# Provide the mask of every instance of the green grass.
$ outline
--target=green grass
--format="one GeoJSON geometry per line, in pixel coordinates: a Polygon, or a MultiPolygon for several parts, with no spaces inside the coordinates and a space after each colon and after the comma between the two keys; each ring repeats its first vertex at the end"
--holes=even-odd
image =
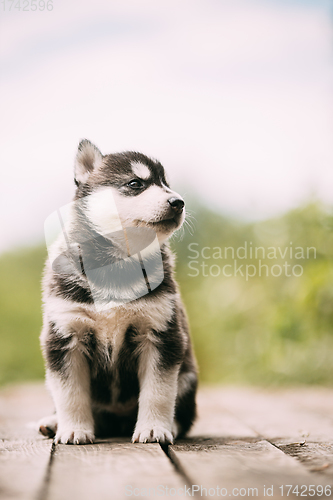
{"type": "MultiPolygon", "coordinates": [[[[290,212],[282,217],[254,224],[247,224],[226,218],[199,205],[191,204],[196,218],[193,234],[186,230],[183,239],[175,238],[171,244],[177,252],[177,276],[188,314],[202,382],[287,385],[285,384],[312,384],[333,385],[332,357],[333,353],[333,217],[331,211],[317,204],[312,204],[290,212]],[[289,256],[275,260],[262,259],[263,265],[282,264],[286,260],[290,266],[300,264],[304,267],[302,276],[261,277],[257,275],[247,280],[241,276],[191,276],[188,244],[195,242],[201,247],[243,247],[245,241],[254,246],[283,248],[293,242],[293,247],[316,247],[316,259],[310,252],[310,258],[300,259],[289,256]]],[[[5,254],[0,257],[0,385],[9,382],[43,378],[44,370],[38,339],[42,324],[40,282],[46,250],[39,247],[5,254]]],[[[200,256],[197,264],[221,266],[234,263],[230,257],[219,259],[204,259],[200,256]]],[[[249,257],[241,261],[245,265],[258,265],[258,260],[249,257]]]]}
{"type": "MultiPolygon", "coordinates": [[[[290,384],[314,384],[333,385],[332,355],[333,354],[333,214],[315,203],[289,213],[281,218],[254,224],[243,224],[226,220],[202,208],[196,211],[197,217],[196,228],[193,235],[186,234],[183,240],[173,244],[180,255],[177,268],[183,296],[189,313],[191,328],[202,379],[206,382],[242,383],[283,385],[290,384]],[[286,260],[290,266],[288,275],[293,265],[301,265],[304,271],[301,276],[255,276],[246,280],[245,276],[218,277],[188,276],[194,272],[188,267],[190,252],[187,246],[193,242],[199,242],[199,249],[205,246],[222,248],[244,246],[245,241],[254,246],[289,248],[292,241],[292,247],[316,247],[316,259],[313,250],[309,252],[309,259],[298,259],[288,256],[274,260],[263,259],[262,263],[271,266],[275,264],[283,265],[286,260]]],[[[203,259],[200,255],[198,259],[198,267],[204,262],[207,266],[233,264],[232,259],[203,259]]],[[[258,259],[251,258],[238,260],[239,264],[255,265],[258,273],[258,259]]]]}
{"type": "Polygon", "coordinates": [[[46,253],[44,248],[30,248],[2,255],[0,259],[0,378],[0,384],[9,382],[43,378],[44,371],[42,358],[39,347],[39,336],[42,324],[40,282],[46,253]]]}

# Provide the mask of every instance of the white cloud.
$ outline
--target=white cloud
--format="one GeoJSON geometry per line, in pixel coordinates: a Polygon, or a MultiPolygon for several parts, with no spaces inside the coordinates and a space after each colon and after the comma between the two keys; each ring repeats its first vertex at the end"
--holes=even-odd
{"type": "Polygon", "coordinates": [[[43,221],[52,209],[68,202],[72,194],[72,162],[78,140],[84,136],[95,141],[104,153],[126,149],[136,149],[158,158],[165,164],[173,179],[188,190],[191,186],[210,202],[224,210],[241,216],[262,218],[293,207],[314,192],[327,201],[331,200],[333,184],[332,160],[331,29],[329,15],[323,9],[253,1],[196,2],[182,1],[155,2],[151,0],[124,2],[67,2],[56,0],[53,12],[28,17],[7,15],[3,22],[3,45],[1,56],[5,69],[0,88],[2,114],[0,120],[2,143],[0,196],[2,208],[9,215],[3,223],[1,248],[42,232],[43,221]],[[105,28],[110,21],[110,32],[105,28]]]}

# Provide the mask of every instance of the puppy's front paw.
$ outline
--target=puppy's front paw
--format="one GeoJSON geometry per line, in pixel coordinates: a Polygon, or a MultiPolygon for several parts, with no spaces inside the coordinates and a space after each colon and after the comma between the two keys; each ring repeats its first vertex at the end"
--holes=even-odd
{"type": "Polygon", "coordinates": [[[94,432],[89,429],[76,429],[72,428],[59,428],[55,437],[53,441],[57,444],[61,443],[64,444],[85,444],[94,442],[94,432]]]}
{"type": "Polygon", "coordinates": [[[137,425],[132,438],[133,443],[139,442],[137,443],[157,442],[167,444],[173,444],[173,436],[171,430],[157,423],[158,424],[146,425],[137,425]]]}

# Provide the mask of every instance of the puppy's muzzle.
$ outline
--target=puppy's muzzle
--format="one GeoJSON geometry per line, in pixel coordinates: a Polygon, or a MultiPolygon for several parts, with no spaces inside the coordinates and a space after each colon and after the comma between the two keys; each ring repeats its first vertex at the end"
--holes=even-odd
{"type": "Polygon", "coordinates": [[[168,200],[168,201],[173,211],[177,214],[181,214],[185,205],[185,203],[183,199],[175,197],[173,197],[168,200]]]}

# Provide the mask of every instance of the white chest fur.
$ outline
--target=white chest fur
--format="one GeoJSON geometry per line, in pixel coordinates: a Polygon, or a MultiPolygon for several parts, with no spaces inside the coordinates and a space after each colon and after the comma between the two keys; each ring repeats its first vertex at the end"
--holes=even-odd
{"type": "MultiPolygon", "coordinates": [[[[140,336],[149,337],[151,330],[162,331],[166,330],[168,322],[171,318],[174,311],[176,296],[175,294],[166,294],[155,300],[146,300],[145,298],[117,307],[110,309],[110,311],[97,312],[92,305],[76,303],[56,297],[50,297],[45,305],[45,323],[54,322],[59,330],[65,335],[73,334],[78,342],[86,334],[87,330],[93,330],[99,345],[112,346],[112,361],[115,361],[120,348],[122,344],[127,329],[132,326],[137,330],[140,336]]],[[[43,331],[41,338],[42,341],[47,332],[43,331]]]]}

